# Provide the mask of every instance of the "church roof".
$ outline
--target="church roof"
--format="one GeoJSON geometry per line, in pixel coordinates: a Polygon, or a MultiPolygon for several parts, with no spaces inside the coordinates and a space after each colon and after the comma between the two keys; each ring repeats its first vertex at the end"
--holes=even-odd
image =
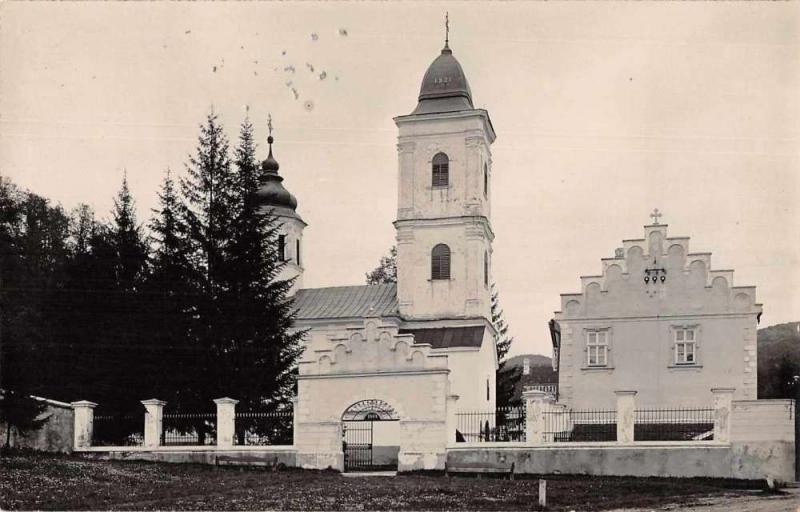
{"type": "Polygon", "coordinates": [[[426,343],[431,344],[433,348],[472,347],[480,347],[482,343],[485,327],[481,326],[469,326],[467,327],[422,328],[418,329],[401,329],[399,334],[413,334],[416,343],[426,343]]]}
{"type": "Polygon", "coordinates": [[[298,320],[350,318],[372,316],[397,316],[398,310],[396,283],[385,284],[302,289],[295,294],[295,306],[298,320]]]}
{"type": "Polygon", "coordinates": [[[419,103],[412,114],[419,114],[453,112],[474,109],[473,105],[470,88],[460,63],[452,54],[452,50],[446,45],[439,55],[428,68],[423,78],[418,99],[419,103]]]}

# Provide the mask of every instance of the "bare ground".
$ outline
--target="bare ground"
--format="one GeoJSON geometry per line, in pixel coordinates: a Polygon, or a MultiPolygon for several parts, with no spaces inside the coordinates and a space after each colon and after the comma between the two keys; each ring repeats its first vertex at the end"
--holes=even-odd
{"type": "MultiPolygon", "coordinates": [[[[209,466],[135,462],[85,460],[75,456],[26,454],[0,457],[0,507],[4,510],[152,510],[156,509],[187,510],[536,510],[538,501],[538,479],[521,477],[514,481],[488,478],[480,479],[469,477],[446,478],[440,475],[413,474],[394,477],[344,478],[336,472],[292,470],[272,472],[261,469],[214,468],[209,466]]],[[[650,509],[665,507],[680,509],[711,503],[744,504],[763,494],[759,483],[710,479],[679,479],[567,476],[548,476],[548,510],[565,511],[573,510],[650,509]]],[[[727,504],[725,511],[736,509],[727,504]]]]}

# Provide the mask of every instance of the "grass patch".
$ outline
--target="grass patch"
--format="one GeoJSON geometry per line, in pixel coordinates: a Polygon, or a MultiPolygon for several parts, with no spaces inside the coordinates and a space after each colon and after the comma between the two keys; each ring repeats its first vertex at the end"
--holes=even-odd
{"type": "MultiPolygon", "coordinates": [[[[79,457],[24,453],[0,457],[0,508],[7,510],[37,509],[46,510],[80,509],[85,510],[260,510],[267,509],[302,510],[532,510],[538,501],[538,476],[520,475],[514,482],[495,478],[445,477],[440,475],[414,473],[391,478],[344,478],[332,471],[289,470],[273,472],[258,468],[241,468],[143,462],[86,460],[79,457]]],[[[669,504],[688,505],[710,497],[751,495],[764,486],[760,483],[713,479],[676,479],[548,475],[548,510],[599,510],[626,507],[655,507],[669,504]]]]}

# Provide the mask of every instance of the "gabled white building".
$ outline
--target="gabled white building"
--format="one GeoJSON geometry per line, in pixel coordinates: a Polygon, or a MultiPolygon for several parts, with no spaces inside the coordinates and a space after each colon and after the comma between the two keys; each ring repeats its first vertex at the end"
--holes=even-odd
{"type": "Polygon", "coordinates": [[[757,399],[757,323],[763,307],[757,302],[755,286],[734,286],[734,270],[712,269],[710,252],[691,252],[688,237],[668,237],[667,224],[659,224],[657,209],[654,224],[644,226],[644,238],[624,240],[614,257],[602,258],[602,273],[581,277],[581,292],[561,294],[561,307],[551,324],[554,342],[554,354],[558,361],[558,400],[574,409],[613,408],[616,390],[635,390],[637,403],[645,407],[684,406],[709,406],[712,402],[711,388],[731,388],[737,401],[757,399]]]}

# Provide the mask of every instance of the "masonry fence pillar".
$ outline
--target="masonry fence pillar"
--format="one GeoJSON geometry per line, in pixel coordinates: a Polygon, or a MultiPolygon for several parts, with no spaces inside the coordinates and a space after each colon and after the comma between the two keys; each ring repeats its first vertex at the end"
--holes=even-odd
{"type": "Polygon", "coordinates": [[[163,424],[163,409],[167,402],[156,399],[142,400],[141,402],[146,408],[144,423],[144,447],[158,447],[161,443],[161,439],[163,424]]]}
{"type": "Polygon", "coordinates": [[[617,425],[617,443],[629,444],[634,442],[635,410],[635,397],[638,391],[626,390],[615,390],[617,405],[616,409],[617,425]]]}
{"type": "Polygon", "coordinates": [[[533,445],[541,445],[547,442],[545,435],[546,416],[544,412],[549,412],[551,399],[546,392],[538,390],[527,390],[522,393],[523,399],[526,405],[526,442],[533,445]]]}
{"type": "Polygon", "coordinates": [[[456,432],[458,428],[457,410],[456,408],[459,395],[449,394],[446,398],[446,446],[456,442],[456,432]]]}
{"type": "Polygon", "coordinates": [[[293,405],[292,409],[293,427],[293,437],[292,444],[296,447],[298,443],[298,437],[299,409],[299,398],[296,396],[291,399],[293,405]]]}
{"type": "Polygon", "coordinates": [[[731,417],[733,396],[735,388],[712,388],[711,391],[713,395],[714,423],[714,440],[720,442],[726,443],[730,442],[731,417]]]}
{"type": "Polygon", "coordinates": [[[217,438],[216,443],[218,448],[230,448],[234,445],[235,427],[235,408],[239,401],[228,397],[224,397],[212,400],[216,404],[217,412],[217,438]]]}
{"type": "Polygon", "coordinates": [[[73,442],[73,448],[76,449],[90,447],[92,443],[93,431],[93,425],[94,409],[98,404],[88,401],[77,401],[70,404],[73,409],[74,435],[73,442]]]}

